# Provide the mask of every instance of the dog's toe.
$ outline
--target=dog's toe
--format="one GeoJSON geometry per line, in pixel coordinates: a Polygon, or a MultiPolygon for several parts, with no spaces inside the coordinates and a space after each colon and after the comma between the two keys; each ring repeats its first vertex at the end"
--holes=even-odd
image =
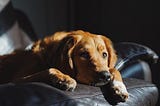
{"type": "Polygon", "coordinates": [[[77,84],[75,80],[71,78],[68,78],[66,79],[60,83],[59,82],[60,88],[61,89],[68,91],[74,91],[75,87],[76,89],[77,84]]]}

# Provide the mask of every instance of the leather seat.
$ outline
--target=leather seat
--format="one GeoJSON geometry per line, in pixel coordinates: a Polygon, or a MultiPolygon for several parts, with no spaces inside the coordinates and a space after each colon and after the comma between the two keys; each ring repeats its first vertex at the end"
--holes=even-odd
{"type": "MultiPolygon", "coordinates": [[[[100,88],[98,87],[89,86],[81,84],[79,84],[74,92],[64,91],[62,91],[49,85],[42,83],[32,82],[34,83],[16,84],[18,85],[10,83],[8,84],[0,85],[0,106],[60,106],[58,105],[65,106],[109,106],[112,104],[117,104],[114,102],[114,98],[109,94],[107,85],[104,86],[100,88]]],[[[146,80],[141,80],[129,78],[124,78],[124,81],[126,85],[129,92],[129,98],[126,102],[122,103],[119,103],[118,106],[155,106],[158,99],[158,90],[156,86],[150,82],[144,81],[146,80]]],[[[129,43],[126,43],[122,45],[127,47],[125,50],[123,47],[118,47],[118,44],[117,47],[119,60],[117,63],[116,68],[123,72],[123,68],[128,66],[128,63],[132,63],[132,61],[136,61],[138,60],[151,62],[155,62],[158,58],[158,56],[151,50],[147,47],[140,45],[129,43]],[[130,52],[132,51],[127,51],[127,48],[133,47],[138,49],[136,50],[138,51],[130,52]]],[[[144,76],[146,71],[144,70],[142,72],[138,72],[138,71],[134,72],[142,73],[142,79],[144,76]]],[[[133,75],[130,75],[126,77],[133,77],[133,75]]],[[[129,71],[133,70],[131,68],[129,71]]]]}
{"type": "MultiPolygon", "coordinates": [[[[26,83],[28,84],[23,84],[19,85],[11,84],[1,85],[0,88],[0,106],[111,106],[108,102],[112,103],[113,101],[110,99],[108,99],[108,92],[107,92],[105,87],[102,88],[90,86],[79,84],[74,92],[64,91],[62,91],[58,89],[48,85],[41,83],[26,83]],[[108,100],[110,101],[106,101],[106,99],[108,100]]],[[[158,98],[158,92],[157,87],[153,84],[146,82],[142,80],[132,79],[125,79],[124,81],[127,87],[127,89],[129,93],[129,98],[126,102],[117,104],[119,105],[117,106],[155,106],[156,103],[158,98]]]]}

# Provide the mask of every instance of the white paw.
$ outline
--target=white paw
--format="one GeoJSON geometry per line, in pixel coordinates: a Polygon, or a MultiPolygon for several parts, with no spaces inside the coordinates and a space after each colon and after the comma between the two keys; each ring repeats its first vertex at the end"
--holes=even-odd
{"type": "Polygon", "coordinates": [[[127,91],[126,87],[123,82],[114,80],[113,83],[113,89],[115,90],[115,94],[119,96],[122,100],[122,101],[126,101],[128,99],[129,95],[129,93],[127,91]]]}

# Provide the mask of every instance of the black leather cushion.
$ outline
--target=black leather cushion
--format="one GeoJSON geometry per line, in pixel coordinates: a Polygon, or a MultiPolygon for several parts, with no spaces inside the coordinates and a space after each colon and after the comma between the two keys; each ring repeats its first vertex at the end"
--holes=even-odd
{"type": "MultiPolygon", "coordinates": [[[[100,88],[79,84],[74,92],[64,91],[62,91],[51,86],[41,83],[29,83],[27,84],[23,84],[19,85],[11,84],[1,85],[0,88],[0,106],[60,106],[106,106],[110,106],[106,100],[105,99],[100,88]]],[[[154,106],[157,100],[158,96],[158,91],[156,87],[152,84],[141,80],[133,79],[125,79],[125,83],[129,92],[129,98],[127,102],[121,103],[120,102],[118,106],[154,106]]],[[[105,87],[102,90],[106,97],[107,95],[107,91],[105,91],[105,87]]]]}

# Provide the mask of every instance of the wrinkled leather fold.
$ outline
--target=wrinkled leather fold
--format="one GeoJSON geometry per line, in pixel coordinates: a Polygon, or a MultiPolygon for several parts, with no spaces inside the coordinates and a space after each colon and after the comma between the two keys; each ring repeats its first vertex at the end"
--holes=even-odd
{"type": "MultiPolygon", "coordinates": [[[[103,91],[98,87],[89,86],[81,84],[79,84],[74,92],[64,91],[62,91],[51,86],[41,83],[29,83],[16,85],[11,83],[9,84],[1,85],[0,88],[0,106],[98,106],[110,106],[110,104],[106,101],[104,97],[107,96],[107,91],[105,91],[105,87],[104,86],[103,91]],[[102,94],[106,94],[105,96],[102,94]]],[[[117,106],[154,106],[157,100],[158,96],[158,91],[154,84],[140,80],[134,79],[125,79],[124,81],[127,87],[130,96],[127,102],[117,104],[119,105],[117,106]]]]}

